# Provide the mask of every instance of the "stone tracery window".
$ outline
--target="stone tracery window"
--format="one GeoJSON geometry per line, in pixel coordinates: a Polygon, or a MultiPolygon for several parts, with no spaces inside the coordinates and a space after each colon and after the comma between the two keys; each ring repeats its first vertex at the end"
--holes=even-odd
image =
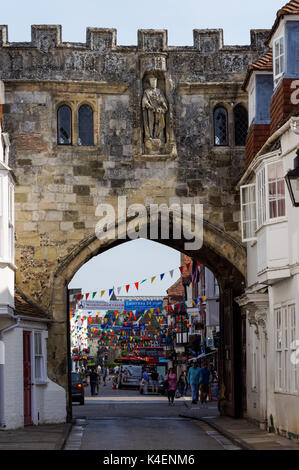
{"type": "Polygon", "coordinates": [[[228,124],[227,112],[225,108],[221,106],[217,106],[214,111],[214,145],[219,146],[227,146],[228,144],[228,129],[227,122],[228,124]]]}
{"type": "Polygon", "coordinates": [[[245,107],[239,104],[235,106],[234,111],[234,133],[235,145],[238,146],[245,146],[248,130],[248,113],[245,107]]]}
{"type": "Polygon", "coordinates": [[[72,112],[69,106],[65,105],[63,105],[58,108],[57,117],[57,134],[58,144],[61,145],[70,145],[72,142],[72,112]]]}
{"type": "Polygon", "coordinates": [[[93,109],[88,104],[84,104],[80,106],[78,113],[79,136],[78,137],[78,145],[86,146],[90,146],[94,145],[94,124],[93,109]]]}

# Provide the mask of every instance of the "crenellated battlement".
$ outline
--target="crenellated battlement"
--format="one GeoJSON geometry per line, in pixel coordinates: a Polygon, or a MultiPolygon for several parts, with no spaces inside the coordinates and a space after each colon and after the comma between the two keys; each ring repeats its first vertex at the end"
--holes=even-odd
{"type": "Polygon", "coordinates": [[[265,47],[264,42],[270,30],[251,30],[251,43],[247,46],[225,46],[223,42],[223,29],[197,29],[193,30],[193,46],[168,46],[168,30],[142,29],[138,30],[137,37],[137,46],[125,46],[117,44],[117,30],[113,28],[86,28],[86,43],[62,42],[62,29],[61,25],[31,25],[31,42],[9,42],[8,37],[8,29],[7,25],[0,25],[0,47],[7,48],[35,48],[43,52],[47,52],[57,48],[66,48],[83,49],[105,53],[110,50],[124,50],[124,49],[148,52],[163,52],[175,50],[194,50],[209,54],[219,52],[222,48],[237,49],[250,49],[257,50],[262,52],[265,47]]]}

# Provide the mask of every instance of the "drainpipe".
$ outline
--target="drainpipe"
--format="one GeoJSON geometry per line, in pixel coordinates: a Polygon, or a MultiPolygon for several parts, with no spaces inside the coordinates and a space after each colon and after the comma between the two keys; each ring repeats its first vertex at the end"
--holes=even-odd
{"type": "Polygon", "coordinates": [[[4,397],[4,377],[5,355],[5,347],[3,339],[4,333],[17,327],[20,323],[20,317],[15,316],[14,319],[15,319],[15,323],[1,330],[0,331],[0,429],[2,429],[6,428],[5,416],[4,397]]]}

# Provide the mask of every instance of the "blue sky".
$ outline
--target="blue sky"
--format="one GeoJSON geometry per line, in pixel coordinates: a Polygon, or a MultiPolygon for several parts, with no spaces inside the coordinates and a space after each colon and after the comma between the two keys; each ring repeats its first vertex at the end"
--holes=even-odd
{"type": "MultiPolygon", "coordinates": [[[[116,0],[108,2],[107,0],[53,0],[49,2],[33,0],[20,1],[10,0],[1,6],[1,24],[7,24],[9,41],[31,41],[31,24],[62,24],[62,41],[86,42],[86,27],[112,27],[117,29],[117,44],[128,45],[137,44],[137,30],[150,28],[157,29],[168,29],[168,45],[193,45],[193,29],[220,28],[224,29],[224,44],[229,45],[250,43],[250,29],[272,28],[277,10],[286,3],[280,0],[252,0],[248,2],[237,0],[214,0],[210,3],[206,0],[152,0],[148,2],[140,0],[116,0]]],[[[174,250],[146,240],[136,240],[122,245],[94,258],[81,268],[72,280],[70,287],[82,287],[84,292],[106,289],[138,281],[156,274],[168,271],[180,265],[180,254],[174,250]]],[[[152,285],[148,282],[143,284],[138,293],[140,295],[164,295],[168,287],[178,278],[177,273],[172,281],[168,273],[163,282],[155,281],[152,285]]],[[[137,294],[136,288],[131,288],[129,292],[137,294]]]]}
{"type": "Polygon", "coordinates": [[[133,45],[137,43],[137,30],[144,28],[168,29],[169,45],[192,45],[193,41],[192,30],[198,28],[223,28],[225,45],[240,44],[250,44],[250,29],[270,28],[274,21],[277,10],[287,2],[280,0],[252,0],[248,2],[237,0],[214,0],[210,2],[206,0],[151,0],[147,2],[143,0],[116,0],[108,2],[107,0],[51,0],[50,2],[33,0],[11,0],[2,4],[1,13],[1,24],[9,25],[9,41],[30,41],[30,24],[61,24],[63,28],[63,41],[85,42],[86,36],[86,27],[115,27],[118,32],[118,44],[133,45]]]}

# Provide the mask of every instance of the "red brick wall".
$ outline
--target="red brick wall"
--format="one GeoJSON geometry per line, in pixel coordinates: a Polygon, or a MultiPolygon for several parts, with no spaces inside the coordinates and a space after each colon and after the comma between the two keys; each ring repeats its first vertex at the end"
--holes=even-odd
{"type": "Polygon", "coordinates": [[[270,135],[270,125],[258,124],[254,124],[250,127],[246,143],[246,153],[245,151],[246,158],[245,163],[247,168],[255,156],[262,147],[269,137],[270,135]]]}
{"type": "Polygon", "coordinates": [[[299,106],[291,103],[291,96],[295,89],[291,89],[291,85],[294,80],[292,79],[284,79],[280,84],[276,90],[271,100],[271,121],[270,134],[272,135],[285,121],[288,118],[294,113],[299,112],[299,106]]]}

